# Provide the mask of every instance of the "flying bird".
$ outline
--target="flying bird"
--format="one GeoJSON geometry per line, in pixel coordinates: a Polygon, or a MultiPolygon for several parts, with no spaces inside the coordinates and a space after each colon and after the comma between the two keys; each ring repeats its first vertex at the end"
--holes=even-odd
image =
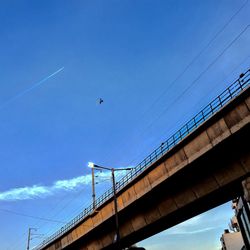
{"type": "Polygon", "coordinates": [[[101,98],[100,98],[97,100],[98,104],[101,104],[105,101],[101,98]]]}

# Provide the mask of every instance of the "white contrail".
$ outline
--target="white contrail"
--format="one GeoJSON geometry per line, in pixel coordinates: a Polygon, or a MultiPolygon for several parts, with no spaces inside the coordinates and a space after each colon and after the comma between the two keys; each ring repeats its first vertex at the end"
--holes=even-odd
{"type": "Polygon", "coordinates": [[[201,228],[194,230],[189,230],[191,229],[185,230],[181,230],[183,229],[178,230],[178,228],[174,230],[168,230],[170,231],[165,233],[168,235],[178,235],[193,234],[203,233],[209,231],[214,230],[222,227],[218,226],[216,227],[209,227],[201,228]]]}
{"type": "Polygon", "coordinates": [[[2,108],[7,105],[19,98],[31,91],[37,87],[42,84],[46,81],[60,72],[65,68],[63,67],[59,69],[53,73],[36,83],[30,87],[19,93],[2,104],[1,103],[0,108],[2,108]]]}

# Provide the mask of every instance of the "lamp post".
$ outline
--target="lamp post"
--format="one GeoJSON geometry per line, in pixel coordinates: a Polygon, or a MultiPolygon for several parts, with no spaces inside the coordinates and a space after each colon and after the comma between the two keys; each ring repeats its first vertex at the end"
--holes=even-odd
{"type": "Polygon", "coordinates": [[[27,250],[29,250],[30,246],[30,244],[31,232],[32,228],[29,228],[28,231],[28,239],[27,246],[27,250]]]}
{"type": "Polygon", "coordinates": [[[95,196],[96,196],[95,193],[95,180],[94,171],[94,167],[91,167],[92,175],[92,193],[93,205],[93,209],[94,211],[96,207],[95,196]]]}
{"type": "Polygon", "coordinates": [[[91,169],[92,167],[92,186],[93,196],[92,194],[93,200],[93,206],[95,210],[95,197],[94,178],[94,169],[105,170],[111,171],[112,181],[113,189],[114,203],[115,215],[116,233],[115,243],[117,244],[117,248],[115,249],[119,250],[121,249],[120,242],[120,232],[119,227],[118,208],[117,197],[116,188],[115,175],[115,171],[124,171],[132,170],[132,168],[117,168],[119,169],[105,167],[97,165],[91,162],[89,162],[88,165],[91,169]]]}

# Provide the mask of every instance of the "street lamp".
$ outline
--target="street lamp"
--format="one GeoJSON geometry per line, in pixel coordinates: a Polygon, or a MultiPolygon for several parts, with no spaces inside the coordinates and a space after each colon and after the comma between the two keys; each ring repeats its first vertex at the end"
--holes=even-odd
{"type": "Polygon", "coordinates": [[[119,226],[118,211],[117,196],[116,191],[115,172],[116,171],[125,171],[132,170],[132,168],[120,168],[114,169],[116,168],[110,168],[97,165],[92,162],[89,162],[88,165],[92,170],[92,186],[93,196],[92,194],[93,200],[93,208],[95,209],[96,204],[95,203],[95,196],[94,177],[94,169],[105,170],[111,171],[112,177],[113,190],[114,202],[115,214],[116,230],[116,234],[115,243],[117,244],[117,248],[115,248],[121,250],[120,241],[120,233],[119,226]]]}
{"type": "Polygon", "coordinates": [[[92,200],[93,200],[92,202],[93,206],[93,210],[95,210],[96,206],[95,197],[96,196],[95,193],[95,183],[94,168],[94,163],[90,162],[88,162],[88,167],[90,167],[92,172],[92,200]]]}

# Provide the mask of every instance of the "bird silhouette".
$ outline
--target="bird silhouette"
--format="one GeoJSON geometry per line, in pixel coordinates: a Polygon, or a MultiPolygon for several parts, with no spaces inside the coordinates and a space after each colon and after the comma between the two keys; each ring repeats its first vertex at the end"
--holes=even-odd
{"type": "Polygon", "coordinates": [[[105,101],[101,98],[98,99],[98,104],[101,104],[105,101]]]}

